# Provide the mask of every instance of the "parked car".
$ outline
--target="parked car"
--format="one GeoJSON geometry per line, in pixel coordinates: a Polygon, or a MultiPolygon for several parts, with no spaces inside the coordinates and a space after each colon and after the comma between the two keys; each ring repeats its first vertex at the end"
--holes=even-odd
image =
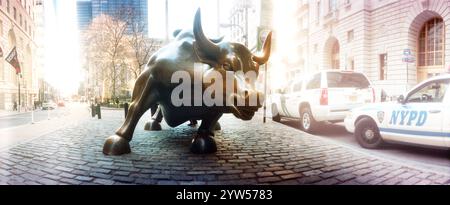
{"type": "Polygon", "coordinates": [[[52,101],[46,101],[48,102],[44,102],[42,105],[42,109],[45,110],[52,110],[57,108],[57,104],[52,101]]]}
{"type": "Polygon", "coordinates": [[[376,92],[371,83],[363,73],[357,72],[339,71],[331,70],[321,71],[303,79],[299,79],[290,84],[290,86],[278,94],[272,95],[272,119],[279,122],[282,117],[286,117],[300,119],[301,128],[305,131],[310,133],[315,131],[318,127],[319,123],[327,121],[333,123],[338,122],[342,122],[349,111],[354,108],[364,105],[366,103],[373,103],[376,99],[376,92]]]}
{"type": "Polygon", "coordinates": [[[345,119],[345,126],[348,132],[353,133],[358,142],[362,147],[372,149],[380,147],[385,142],[396,142],[426,146],[450,148],[450,93],[449,89],[450,83],[450,75],[442,75],[444,76],[435,77],[423,82],[416,86],[408,92],[398,98],[398,102],[378,103],[361,107],[353,110],[345,119]]]}
{"type": "Polygon", "coordinates": [[[59,100],[61,101],[58,101],[57,106],[60,107],[65,107],[65,102],[63,100],[59,100]]]}

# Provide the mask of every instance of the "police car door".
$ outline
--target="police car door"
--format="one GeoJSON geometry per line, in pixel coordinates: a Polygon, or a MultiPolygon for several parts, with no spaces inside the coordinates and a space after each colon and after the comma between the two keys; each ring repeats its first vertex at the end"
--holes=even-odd
{"type": "Polygon", "coordinates": [[[447,89],[446,95],[444,98],[444,108],[445,106],[443,113],[443,122],[442,124],[444,136],[444,140],[448,148],[449,146],[450,148],[450,89],[447,89]]]}
{"type": "Polygon", "coordinates": [[[303,81],[298,81],[293,84],[292,88],[286,107],[290,117],[299,118],[300,116],[299,110],[299,106],[302,95],[302,91],[303,81]]]}
{"type": "Polygon", "coordinates": [[[278,111],[281,115],[286,117],[290,117],[286,107],[289,102],[290,97],[292,94],[292,85],[287,85],[289,86],[286,86],[282,93],[281,91],[280,98],[280,103],[278,107],[277,106],[278,111]]]}
{"type": "Polygon", "coordinates": [[[386,139],[416,144],[435,146],[445,146],[443,127],[442,128],[444,114],[446,107],[444,104],[445,96],[449,84],[449,80],[437,80],[426,83],[410,92],[405,99],[404,103],[399,103],[395,105],[388,115],[389,115],[388,129],[380,128],[380,130],[386,139]]]}

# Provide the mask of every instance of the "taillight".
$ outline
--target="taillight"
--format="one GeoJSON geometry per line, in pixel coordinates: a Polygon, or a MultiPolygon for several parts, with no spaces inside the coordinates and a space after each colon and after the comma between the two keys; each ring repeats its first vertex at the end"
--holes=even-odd
{"type": "Polygon", "coordinates": [[[371,87],[372,91],[373,103],[377,102],[376,101],[376,95],[375,90],[376,89],[372,88],[371,87]]]}
{"type": "Polygon", "coordinates": [[[327,88],[323,88],[321,91],[320,100],[320,105],[328,105],[328,90],[327,88]]]}

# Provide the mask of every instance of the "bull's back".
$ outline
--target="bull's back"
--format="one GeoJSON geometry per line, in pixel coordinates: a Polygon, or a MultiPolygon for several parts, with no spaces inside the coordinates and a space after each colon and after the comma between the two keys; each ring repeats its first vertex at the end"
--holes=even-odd
{"type": "Polygon", "coordinates": [[[174,73],[180,71],[184,71],[192,74],[194,70],[194,64],[196,63],[196,59],[194,53],[192,44],[193,40],[188,38],[186,39],[179,40],[171,43],[161,49],[151,57],[151,59],[148,64],[151,74],[156,79],[164,83],[166,82],[170,83],[172,77],[174,73]]]}

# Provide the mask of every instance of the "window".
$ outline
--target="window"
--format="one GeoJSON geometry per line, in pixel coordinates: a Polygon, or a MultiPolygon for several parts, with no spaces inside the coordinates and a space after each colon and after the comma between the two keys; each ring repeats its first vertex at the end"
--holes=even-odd
{"type": "Polygon", "coordinates": [[[20,25],[22,28],[23,24],[22,14],[19,14],[19,19],[20,25]]]}
{"type": "Polygon", "coordinates": [[[446,92],[449,86],[449,80],[443,80],[439,81],[436,81],[428,83],[412,92],[407,99],[408,104],[409,103],[436,103],[443,102],[445,95],[446,92]]]}
{"type": "Polygon", "coordinates": [[[386,53],[384,54],[380,54],[379,57],[379,80],[387,80],[387,55],[386,53]]]}
{"type": "Polygon", "coordinates": [[[347,42],[349,43],[353,41],[354,39],[354,30],[351,30],[347,32],[347,42]]]}
{"type": "Polygon", "coordinates": [[[300,92],[302,88],[302,81],[295,83],[293,87],[293,92],[300,92]]]}
{"type": "Polygon", "coordinates": [[[311,89],[319,89],[321,86],[321,75],[320,73],[315,75],[314,75],[312,79],[309,82],[306,88],[306,89],[310,90],[311,89]]]}
{"type": "Polygon", "coordinates": [[[0,36],[3,36],[3,21],[0,20],[0,36]]]}
{"type": "Polygon", "coordinates": [[[422,28],[419,35],[419,66],[442,66],[444,58],[443,59],[444,43],[444,26],[442,18],[436,18],[427,22],[422,28]]]}
{"type": "Polygon", "coordinates": [[[368,80],[363,74],[359,73],[348,73],[332,72],[328,72],[327,75],[328,88],[345,88],[349,87],[362,88],[367,88],[371,85],[370,84],[368,80]]]}
{"type": "Polygon", "coordinates": [[[14,20],[17,20],[17,11],[15,7],[13,7],[13,14],[14,20]]]}
{"type": "Polygon", "coordinates": [[[340,47],[338,42],[335,42],[332,48],[331,53],[331,68],[334,69],[339,69],[340,67],[340,47]]]}
{"type": "Polygon", "coordinates": [[[10,2],[11,1],[7,0],[6,4],[7,2],[7,12],[10,13],[10,2]]]}
{"type": "Polygon", "coordinates": [[[321,1],[318,1],[317,4],[316,19],[316,23],[318,24],[320,23],[321,9],[321,1]]]}
{"type": "Polygon", "coordinates": [[[348,69],[352,71],[356,70],[355,69],[355,62],[353,57],[350,57],[348,60],[348,64],[349,68],[348,69]]]}
{"type": "Polygon", "coordinates": [[[337,0],[329,0],[329,12],[332,12],[337,10],[337,0]]]}

